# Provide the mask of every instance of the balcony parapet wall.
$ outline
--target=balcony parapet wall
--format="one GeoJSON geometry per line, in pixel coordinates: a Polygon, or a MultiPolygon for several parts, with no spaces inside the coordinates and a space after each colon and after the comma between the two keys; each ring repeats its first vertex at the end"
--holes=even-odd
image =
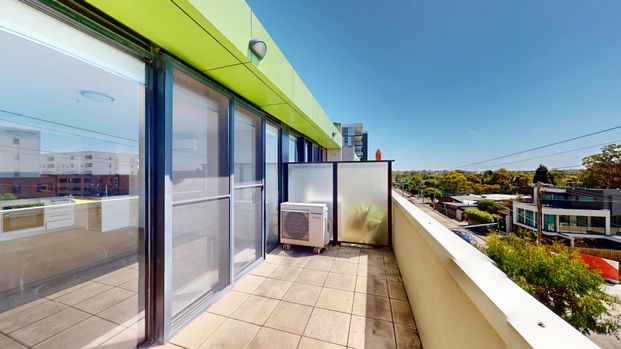
{"type": "Polygon", "coordinates": [[[448,229],[401,196],[393,191],[393,247],[423,345],[426,349],[443,348],[599,348],[595,344],[513,282],[484,254],[466,243],[448,229]]]}

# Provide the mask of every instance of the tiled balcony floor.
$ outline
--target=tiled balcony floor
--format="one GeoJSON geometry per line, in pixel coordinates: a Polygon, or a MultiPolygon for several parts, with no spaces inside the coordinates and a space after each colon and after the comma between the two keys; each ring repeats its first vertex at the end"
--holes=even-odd
{"type": "Polygon", "coordinates": [[[286,252],[278,248],[267,256],[266,260],[235,284],[232,290],[172,339],[166,348],[314,348],[421,348],[415,324],[394,256],[390,251],[343,246],[330,248],[319,255],[313,255],[310,248],[294,248],[286,252]]]}
{"type": "Polygon", "coordinates": [[[10,299],[15,300],[15,296],[0,297],[0,348],[5,349],[42,348],[60,348],[64,349],[104,347],[108,349],[115,348],[129,348],[135,344],[138,338],[142,336],[142,320],[144,313],[138,311],[138,287],[139,281],[138,264],[131,260],[118,260],[71,276],[50,282],[39,288],[26,290],[21,295],[19,304],[9,304],[10,299]]]}

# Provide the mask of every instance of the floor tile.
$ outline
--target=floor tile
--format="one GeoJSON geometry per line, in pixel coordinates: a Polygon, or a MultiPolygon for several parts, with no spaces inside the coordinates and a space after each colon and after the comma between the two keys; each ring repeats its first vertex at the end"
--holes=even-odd
{"type": "Polygon", "coordinates": [[[376,348],[389,349],[396,348],[396,345],[393,326],[391,322],[374,319],[353,315],[352,317],[348,340],[348,347],[360,349],[365,348],[376,348]]]}
{"type": "Polygon", "coordinates": [[[267,278],[248,274],[246,275],[240,280],[235,283],[233,290],[248,293],[254,292],[253,291],[267,278]]]}
{"type": "Polygon", "coordinates": [[[293,334],[272,329],[264,327],[259,330],[259,332],[250,345],[249,349],[295,349],[299,342],[301,336],[293,334]]]}
{"type": "Polygon", "coordinates": [[[395,331],[397,348],[400,349],[422,349],[422,345],[418,334],[415,328],[395,323],[394,326],[395,331]]]}
{"type": "Polygon", "coordinates": [[[410,305],[407,301],[392,299],[390,299],[393,317],[393,321],[396,323],[402,324],[410,326],[415,327],[415,324],[410,305]]]}
{"type": "Polygon", "coordinates": [[[72,306],[93,297],[98,295],[108,290],[112,289],[113,286],[96,283],[94,283],[79,289],[73,292],[69,293],[57,298],[56,301],[72,306]]]}
{"type": "Polygon", "coordinates": [[[384,297],[361,293],[355,293],[352,311],[352,314],[388,321],[392,321],[391,308],[389,299],[384,297]]]}
{"type": "Polygon", "coordinates": [[[226,319],[225,317],[219,315],[208,313],[203,313],[174,337],[170,341],[171,343],[190,349],[198,348],[226,319]]]}
{"type": "Polygon", "coordinates": [[[137,279],[133,280],[127,281],[118,286],[118,287],[137,293],[139,292],[140,288],[144,287],[144,280],[142,279],[137,279]]]}
{"type": "Polygon", "coordinates": [[[299,344],[297,349],[345,349],[346,347],[332,343],[330,343],[322,341],[307,337],[302,337],[299,344]]]}
{"type": "Polygon", "coordinates": [[[301,268],[305,266],[308,262],[310,260],[308,256],[303,256],[301,257],[288,257],[284,259],[281,263],[281,265],[296,267],[301,268]]]}
{"type": "Polygon", "coordinates": [[[284,331],[299,334],[303,334],[305,328],[312,311],[312,307],[299,304],[281,301],[272,313],[265,324],[265,326],[284,331]]]}
{"type": "Polygon", "coordinates": [[[270,253],[266,255],[265,263],[267,263],[279,265],[284,261],[286,257],[285,257],[270,253]]]}
{"type": "Polygon", "coordinates": [[[351,313],[354,294],[353,292],[328,288],[323,288],[316,304],[316,307],[349,313],[351,313]]]}
{"type": "Polygon", "coordinates": [[[324,271],[329,271],[334,260],[334,258],[321,256],[325,258],[311,258],[308,263],[303,267],[306,269],[310,269],[324,271]]]}
{"type": "Polygon", "coordinates": [[[269,278],[288,281],[295,281],[303,269],[284,265],[279,265],[271,274],[270,272],[269,278]]]}
{"type": "Polygon", "coordinates": [[[224,316],[229,316],[250,296],[246,293],[231,290],[209,308],[207,311],[213,313],[218,314],[224,316]]]}
{"type": "Polygon", "coordinates": [[[279,301],[274,299],[252,295],[250,295],[237,309],[231,316],[231,318],[241,320],[259,325],[263,325],[268,318],[279,303],[279,301]]]}
{"type": "Polygon", "coordinates": [[[359,253],[357,252],[344,251],[340,251],[336,254],[335,259],[335,261],[347,262],[354,263],[358,263],[359,261],[359,253]]]}
{"type": "Polygon", "coordinates": [[[359,264],[358,267],[357,275],[360,276],[368,276],[366,277],[374,276],[382,278],[385,278],[385,270],[383,265],[375,265],[359,264]]]}
{"type": "Polygon", "coordinates": [[[386,278],[389,280],[398,281],[402,282],[402,279],[398,268],[392,267],[385,267],[386,271],[386,278]]]}
{"type": "Polygon", "coordinates": [[[295,282],[319,286],[323,286],[328,274],[328,271],[323,271],[304,269],[299,275],[295,282]]]}
{"type": "Polygon", "coordinates": [[[3,318],[0,322],[0,330],[4,333],[10,333],[16,330],[31,324],[56,313],[68,307],[62,304],[51,301],[46,301],[33,307],[29,307],[22,311],[7,317],[3,316],[3,318]]]}
{"type": "Polygon", "coordinates": [[[112,306],[117,304],[135,294],[130,291],[121,288],[115,287],[99,294],[95,297],[92,297],[82,302],[75,304],[74,307],[78,309],[92,314],[96,314],[112,306]]]}
{"type": "Polygon", "coordinates": [[[250,274],[258,276],[268,277],[278,266],[279,265],[275,264],[263,262],[252,270],[251,269],[250,274]]]}
{"type": "Polygon", "coordinates": [[[29,346],[33,346],[74,325],[91,316],[84,312],[71,308],[67,308],[59,312],[11,333],[12,337],[29,346]]]}
{"type": "Polygon", "coordinates": [[[346,345],[348,336],[351,315],[339,312],[317,308],[314,308],[304,333],[305,336],[325,341],[342,345],[346,345]]]}
{"type": "Polygon", "coordinates": [[[359,264],[368,265],[379,265],[383,266],[384,265],[384,261],[382,256],[380,254],[379,256],[373,255],[365,255],[361,254],[358,262],[359,264]]]}
{"type": "Polygon", "coordinates": [[[259,326],[232,319],[226,319],[223,324],[219,326],[213,334],[207,338],[207,340],[202,343],[199,348],[203,349],[222,348],[247,348],[260,330],[259,326]]]}
{"type": "Polygon", "coordinates": [[[140,311],[139,308],[138,295],[133,295],[133,296],[122,301],[113,306],[102,311],[97,316],[121,325],[128,326],[134,323],[144,317],[144,311],[140,311]]]}
{"type": "Polygon", "coordinates": [[[356,275],[357,271],[358,265],[354,263],[345,262],[337,260],[335,260],[332,265],[330,271],[330,272],[337,273],[352,275],[356,275]]]}
{"type": "Polygon", "coordinates": [[[356,292],[368,293],[381,296],[388,297],[388,293],[386,280],[374,277],[364,277],[358,276],[356,280],[356,292]]]}
{"type": "MultiPolygon", "coordinates": [[[[106,341],[101,347],[103,349],[126,349],[135,348],[138,343],[144,338],[144,321],[139,321],[128,328],[123,330],[111,338],[106,341]]],[[[170,349],[171,348],[176,349],[181,348],[171,343],[168,343],[170,349]]],[[[151,346],[150,349],[154,349],[159,348],[156,346],[151,346]]]]}
{"type": "Polygon", "coordinates": [[[261,296],[273,298],[278,299],[282,299],[282,298],[292,284],[292,282],[288,281],[272,279],[268,278],[251,293],[261,296]]]}
{"type": "Polygon", "coordinates": [[[310,285],[297,283],[293,283],[286,293],[283,297],[282,300],[301,304],[305,305],[314,306],[321,292],[321,287],[310,285]]]}
{"type": "Polygon", "coordinates": [[[5,349],[26,349],[26,347],[22,345],[8,337],[2,334],[0,334],[0,348],[5,349]]]}
{"type": "Polygon", "coordinates": [[[387,282],[389,294],[390,299],[391,298],[405,300],[407,300],[406,290],[405,289],[403,283],[396,281],[388,280],[387,282]]]}
{"type": "Polygon", "coordinates": [[[93,316],[40,343],[33,348],[57,349],[80,348],[84,349],[97,347],[116,335],[121,332],[124,328],[115,324],[97,317],[93,316]]]}
{"type": "Polygon", "coordinates": [[[354,291],[356,283],[356,276],[352,275],[341,274],[335,273],[329,273],[324,284],[324,288],[325,287],[350,291],[354,291]]]}

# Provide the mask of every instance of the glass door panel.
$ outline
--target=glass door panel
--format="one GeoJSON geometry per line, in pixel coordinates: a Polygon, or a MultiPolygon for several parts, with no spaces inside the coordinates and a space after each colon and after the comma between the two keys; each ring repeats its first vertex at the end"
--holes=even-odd
{"type": "Polygon", "coordinates": [[[266,233],[266,249],[271,250],[279,245],[279,227],[278,223],[279,213],[279,155],[280,151],[279,146],[279,128],[267,122],[266,127],[266,160],[265,187],[266,233]]]}
{"type": "Polygon", "coordinates": [[[260,257],[262,253],[262,192],[263,188],[262,173],[262,118],[246,109],[235,105],[234,120],[234,213],[235,218],[234,233],[234,272],[236,273],[260,257]]]}
{"type": "Polygon", "coordinates": [[[227,97],[212,89],[203,83],[183,72],[175,70],[173,76],[172,197],[172,316],[176,315],[198,299],[222,289],[230,283],[229,216],[228,136],[229,101],[227,97]]]}

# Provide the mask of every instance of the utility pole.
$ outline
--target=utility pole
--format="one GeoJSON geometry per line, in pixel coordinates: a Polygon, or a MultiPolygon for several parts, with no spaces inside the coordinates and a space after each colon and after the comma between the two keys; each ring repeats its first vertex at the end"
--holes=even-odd
{"type": "Polygon", "coordinates": [[[542,187],[541,182],[538,182],[537,185],[537,192],[536,190],[537,196],[537,234],[536,241],[537,245],[539,245],[541,240],[542,234],[543,219],[542,206],[542,187]]]}

